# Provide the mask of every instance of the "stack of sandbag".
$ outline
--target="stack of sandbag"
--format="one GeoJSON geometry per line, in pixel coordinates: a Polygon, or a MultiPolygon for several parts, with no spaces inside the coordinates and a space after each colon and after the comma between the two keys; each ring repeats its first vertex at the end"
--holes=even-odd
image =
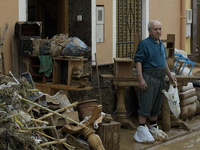
{"type": "Polygon", "coordinates": [[[193,86],[193,83],[189,82],[187,86],[184,86],[180,88],[179,99],[180,97],[180,102],[181,112],[179,118],[184,120],[188,118],[192,117],[196,114],[197,110],[198,112],[199,110],[197,106],[199,106],[199,102],[197,100],[196,90],[193,86]]]}
{"type": "Polygon", "coordinates": [[[90,73],[83,73],[83,69],[78,67],[73,67],[72,71],[72,75],[71,86],[77,86],[79,88],[91,87],[91,84],[88,78],[89,74],[90,73]]]}
{"type": "Polygon", "coordinates": [[[196,114],[200,114],[200,81],[192,81],[193,85],[196,90],[197,100],[196,105],[197,103],[197,110],[196,114]]]}

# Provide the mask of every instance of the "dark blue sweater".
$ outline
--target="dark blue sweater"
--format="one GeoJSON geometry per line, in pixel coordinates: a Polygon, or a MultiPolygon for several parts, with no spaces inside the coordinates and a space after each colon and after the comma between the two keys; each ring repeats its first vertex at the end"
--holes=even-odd
{"type": "Polygon", "coordinates": [[[160,43],[158,43],[150,36],[144,40],[141,41],[138,45],[137,51],[136,52],[134,60],[136,64],[136,62],[141,62],[142,64],[142,68],[145,69],[155,68],[166,67],[166,61],[167,57],[165,48],[161,40],[160,43]]]}

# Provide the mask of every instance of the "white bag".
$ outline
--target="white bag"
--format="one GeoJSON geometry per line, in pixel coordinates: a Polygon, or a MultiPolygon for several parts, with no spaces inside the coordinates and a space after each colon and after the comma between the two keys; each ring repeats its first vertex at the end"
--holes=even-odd
{"type": "Polygon", "coordinates": [[[162,90],[162,91],[168,100],[168,104],[171,111],[177,119],[180,114],[180,103],[179,105],[180,101],[177,87],[177,83],[176,82],[176,86],[175,89],[171,83],[170,86],[168,90],[168,93],[166,90],[162,90]]]}
{"type": "Polygon", "coordinates": [[[148,127],[146,125],[144,126],[140,126],[138,127],[136,132],[134,136],[133,136],[136,141],[138,142],[151,143],[155,141],[153,137],[149,131],[148,127]]]}

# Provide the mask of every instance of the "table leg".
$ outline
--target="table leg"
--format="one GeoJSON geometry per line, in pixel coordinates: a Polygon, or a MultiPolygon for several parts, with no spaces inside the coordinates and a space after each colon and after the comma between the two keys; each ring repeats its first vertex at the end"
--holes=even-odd
{"type": "Polygon", "coordinates": [[[170,120],[170,109],[168,103],[168,99],[164,96],[163,95],[163,99],[162,112],[162,130],[165,131],[170,131],[171,127],[170,120]]]}
{"type": "Polygon", "coordinates": [[[129,120],[126,119],[125,112],[126,110],[124,100],[124,96],[126,89],[126,87],[124,86],[117,86],[117,92],[118,96],[117,105],[116,111],[117,113],[116,117],[116,121],[120,122],[122,126],[124,126],[128,128],[135,129],[136,129],[136,128],[133,123],[129,120]]]}

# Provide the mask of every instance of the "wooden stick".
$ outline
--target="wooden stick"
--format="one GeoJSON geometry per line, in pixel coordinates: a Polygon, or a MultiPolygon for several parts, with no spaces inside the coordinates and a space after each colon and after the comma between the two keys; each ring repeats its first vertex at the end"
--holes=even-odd
{"type": "MultiPolygon", "coordinates": [[[[35,119],[32,111],[30,111],[31,116],[34,120],[35,119]]],[[[35,127],[38,127],[38,124],[35,122],[34,121],[35,127]]],[[[27,124],[30,125],[32,123],[30,122],[27,124]]]]}
{"type": "Polygon", "coordinates": [[[55,141],[54,141],[43,143],[38,146],[42,147],[44,146],[51,145],[65,142],[66,140],[66,138],[62,139],[59,140],[55,141]]]}
{"type": "Polygon", "coordinates": [[[96,66],[97,76],[98,82],[98,86],[99,96],[98,94],[100,101],[101,106],[102,104],[101,95],[100,84],[99,77],[98,66],[96,54],[95,52],[95,60],[96,66]]]}
{"type": "Polygon", "coordinates": [[[33,131],[44,136],[53,140],[54,140],[56,139],[46,134],[39,131],[33,131]]]}
{"type": "Polygon", "coordinates": [[[28,112],[30,112],[35,106],[36,105],[32,105],[27,111],[28,112]]]}
{"type": "Polygon", "coordinates": [[[40,90],[36,89],[27,89],[27,91],[32,92],[38,92],[40,90]]]}
{"type": "Polygon", "coordinates": [[[28,133],[30,131],[22,130],[15,130],[15,131],[24,133],[28,133]]]}
{"type": "Polygon", "coordinates": [[[19,115],[19,113],[15,113],[17,114],[10,115],[5,118],[9,118],[14,117],[19,115]]]}
{"type": "MultiPolygon", "coordinates": [[[[62,108],[55,111],[56,112],[58,113],[68,109],[78,104],[78,102],[75,102],[62,108]]],[[[38,119],[38,120],[42,120],[53,115],[54,115],[54,113],[50,113],[48,114],[43,116],[39,118],[38,119]]]]}
{"type": "Polygon", "coordinates": [[[25,128],[22,129],[26,130],[32,130],[45,129],[52,129],[52,128],[56,129],[56,127],[54,126],[48,126],[44,127],[37,127],[25,128]]]}
{"type": "Polygon", "coordinates": [[[49,109],[38,104],[24,98],[23,99],[20,95],[21,99],[22,100],[37,106],[52,113],[64,118],[71,121],[76,124],[88,129],[88,130],[92,130],[90,129],[82,124],[81,124],[74,120],[66,116],[62,115],[55,111],[49,109]]]}
{"type": "Polygon", "coordinates": [[[40,150],[44,150],[45,149],[41,148],[38,144],[38,146],[40,150]]]}
{"type": "Polygon", "coordinates": [[[50,122],[44,121],[43,121],[36,119],[32,119],[31,117],[31,121],[32,121],[44,124],[48,125],[49,123],[50,122]]]}
{"type": "MultiPolygon", "coordinates": [[[[35,132],[44,136],[55,141],[56,140],[58,140],[44,133],[37,131],[35,131],[35,132]]],[[[76,148],[70,145],[65,142],[62,143],[69,149],[74,149],[76,148]]]]}

